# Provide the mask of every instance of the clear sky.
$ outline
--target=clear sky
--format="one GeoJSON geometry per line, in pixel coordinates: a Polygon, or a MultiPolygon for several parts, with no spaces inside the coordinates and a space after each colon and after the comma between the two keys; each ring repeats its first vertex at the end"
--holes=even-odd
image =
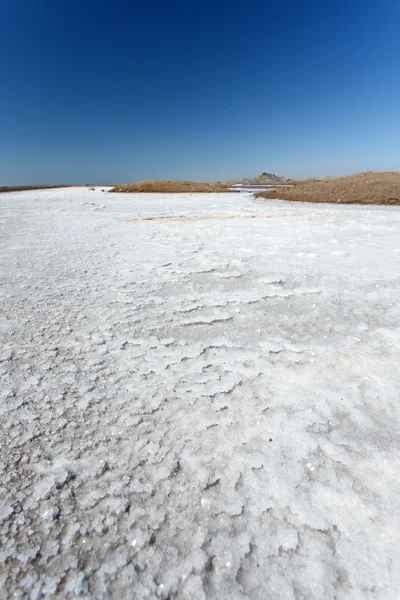
{"type": "Polygon", "coordinates": [[[364,170],[400,170],[400,2],[396,0],[316,0],[244,1],[204,0],[199,2],[120,0],[0,0],[0,185],[11,184],[89,182],[127,182],[145,178],[228,179],[253,176],[264,170],[287,176],[347,174],[364,170]]]}

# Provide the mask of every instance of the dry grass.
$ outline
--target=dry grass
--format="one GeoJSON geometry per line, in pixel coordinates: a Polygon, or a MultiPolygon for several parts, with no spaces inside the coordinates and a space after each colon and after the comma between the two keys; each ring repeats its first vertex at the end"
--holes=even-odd
{"type": "Polygon", "coordinates": [[[110,192],[133,193],[186,193],[190,192],[194,193],[199,192],[230,192],[228,185],[219,183],[198,182],[194,182],[178,180],[144,180],[136,183],[118,185],[111,189],[110,192]]]}
{"type": "Polygon", "coordinates": [[[257,197],[269,199],[278,199],[303,202],[351,204],[373,204],[400,205],[400,172],[365,172],[345,177],[331,178],[324,181],[304,184],[291,188],[281,188],[259,193],[257,197]]]}

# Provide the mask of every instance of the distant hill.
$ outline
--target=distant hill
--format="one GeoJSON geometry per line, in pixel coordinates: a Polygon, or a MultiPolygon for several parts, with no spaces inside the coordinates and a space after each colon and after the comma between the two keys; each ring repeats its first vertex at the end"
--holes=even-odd
{"type": "Polygon", "coordinates": [[[278,176],[272,173],[264,172],[263,173],[255,177],[248,182],[254,185],[271,185],[286,182],[286,179],[282,177],[278,176]]]}
{"type": "Polygon", "coordinates": [[[321,181],[321,178],[316,178],[310,177],[295,179],[297,178],[288,178],[284,177],[268,172],[264,172],[259,175],[252,178],[247,178],[239,181],[231,182],[231,184],[236,183],[234,184],[241,183],[251,185],[295,185],[318,181],[321,181]]]}

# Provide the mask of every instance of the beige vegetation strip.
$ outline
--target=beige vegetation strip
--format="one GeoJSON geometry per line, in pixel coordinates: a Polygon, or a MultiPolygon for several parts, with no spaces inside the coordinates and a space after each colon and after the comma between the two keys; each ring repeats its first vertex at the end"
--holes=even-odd
{"type": "Polygon", "coordinates": [[[194,182],[178,180],[144,180],[136,183],[118,185],[111,189],[110,192],[119,193],[215,193],[217,192],[230,193],[231,191],[228,184],[204,182],[194,182]]]}

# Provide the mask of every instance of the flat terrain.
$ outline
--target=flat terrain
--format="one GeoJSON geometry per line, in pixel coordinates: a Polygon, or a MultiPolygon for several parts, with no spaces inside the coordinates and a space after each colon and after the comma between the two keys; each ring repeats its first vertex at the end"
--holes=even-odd
{"type": "Polygon", "coordinates": [[[400,303],[400,211],[397,207],[316,205],[256,200],[249,194],[120,195],[79,188],[1,194],[0,201],[0,346],[1,472],[0,495],[0,597],[23,599],[175,599],[396,599],[400,597],[399,503],[400,499],[400,303]]]}
{"type": "Polygon", "coordinates": [[[118,185],[111,189],[112,192],[133,193],[190,193],[229,192],[229,185],[220,183],[198,182],[175,180],[144,180],[136,183],[124,184],[118,185]]]}
{"type": "Polygon", "coordinates": [[[291,188],[281,188],[275,192],[271,191],[262,192],[258,197],[271,198],[277,198],[285,200],[304,202],[313,202],[347,204],[373,204],[400,205],[400,172],[366,172],[346,177],[329,178],[324,181],[301,184],[291,188]]]}

